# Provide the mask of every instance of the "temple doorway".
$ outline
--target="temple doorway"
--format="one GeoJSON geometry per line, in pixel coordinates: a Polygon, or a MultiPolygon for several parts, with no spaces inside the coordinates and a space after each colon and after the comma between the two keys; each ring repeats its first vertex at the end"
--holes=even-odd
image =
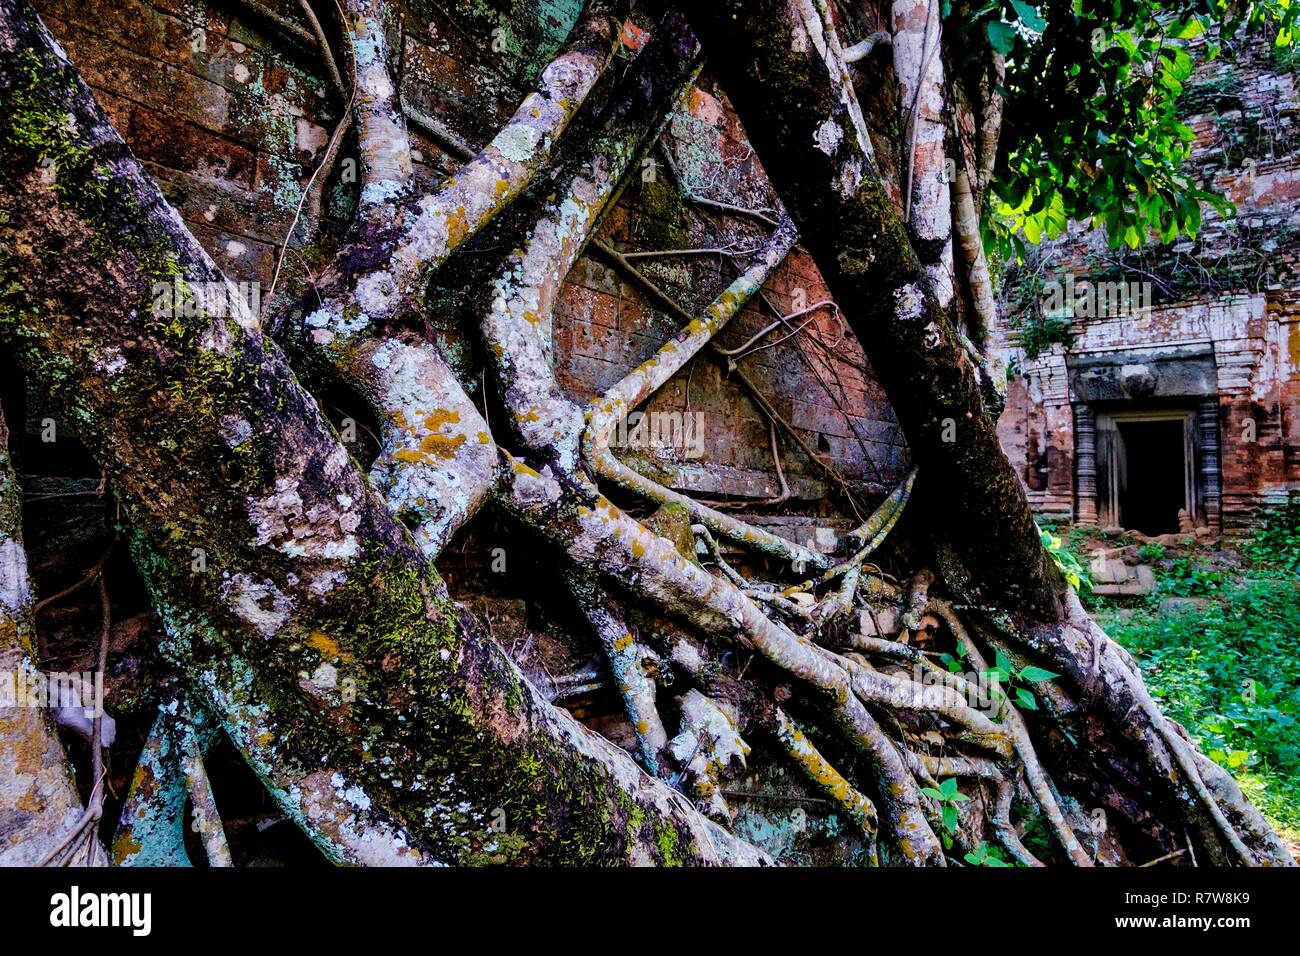
{"type": "Polygon", "coordinates": [[[1195,411],[1191,410],[1159,409],[1101,413],[1097,414],[1097,500],[1100,523],[1153,535],[1180,532],[1179,511],[1194,519],[1198,515],[1195,411]]]}

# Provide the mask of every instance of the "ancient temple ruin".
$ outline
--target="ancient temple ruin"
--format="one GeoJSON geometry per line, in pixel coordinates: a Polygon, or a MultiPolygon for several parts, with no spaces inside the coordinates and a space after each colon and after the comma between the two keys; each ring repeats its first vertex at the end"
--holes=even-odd
{"type": "Polygon", "coordinates": [[[1008,402],[999,426],[1004,447],[1022,475],[1036,509],[1047,515],[1156,535],[1199,528],[1233,537],[1249,529],[1259,509],[1300,494],[1300,202],[1300,119],[1294,57],[1278,53],[1266,40],[1224,44],[1219,58],[1201,64],[1185,91],[1184,121],[1196,134],[1191,159],[1204,185],[1229,197],[1236,215],[1221,216],[1208,207],[1199,239],[1133,250],[1108,248],[1104,230],[1079,227],[1040,248],[1007,277],[1004,318],[994,337],[1009,372],[1008,402]]]}

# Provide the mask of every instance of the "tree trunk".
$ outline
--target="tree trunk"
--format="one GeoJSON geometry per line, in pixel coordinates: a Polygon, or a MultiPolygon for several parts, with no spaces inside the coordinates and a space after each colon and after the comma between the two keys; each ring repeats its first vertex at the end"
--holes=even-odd
{"type": "Polygon", "coordinates": [[[332,859],[353,862],[465,862],[477,859],[694,863],[760,861],[763,856],[708,822],[619,751],[541,699],[496,644],[475,629],[448,599],[437,575],[369,486],[312,399],[250,315],[154,314],[155,285],[182,277],[192,291],[226,281],[127,151],[66,58],[24,3],[0,2],[0,96],[4,117],[3,265],[7,288],[0,311],[0,331],[35,381],[64,403],[107,475],[136,534],[132,549],[168,630],[168,652],[199,688],[279,802],[332,859]]]}
{"type": "MultiPolygon", "coordinates": [[[[176,810],[191,797],[211,862],[230,862],[202,763],[215,726],[229,737],[279,805],[333,861],[355,863],[543,862],[768,864],[767,855],[717,824],[733,820],[725,790],[760,738],[857,830],[869,861],[936,866],[994,840],[1018,862],[1036,865],[1011,816],[1042,818],[1052,838],[1051,863],[1140,862],[1193,841],[1199,859],[1235,863],[1287,863],[1279,842],[1224,772],[1203,758],[1151,701],[1132,660],[1093,625],[1046,555],[1020,484],[1001,452],[977,372],[979,355],[953,324],[951,216],[938,111],[945,79],[926,49],[939,43],[936,7],[899,1],[895,59],[917,134],[901,146],[905,208],[890,199],[833,25],[813,0],[725,0],[669,8],[630,67],[584,107],[605,71],[623,7],[595,0],[504,130],[435,191],[417,189],[378,0],[348,0],[343,27],[363,177],[358,215],[308,297],[275,307],[264,331],[111,128],[74,68],[23,1],[0,3],[0,334],[34,382],[61,402],[121,503],[135,561],[167,630],[163,651],[174,674],[112,846],[119,863],[181,862],[176,810]],[[917,469],[828,557],[656,482],[610,452],[610,429],[700,355],[736,366],[713,340],[786,258],[797,228],[876,371],[905,430],[917,469]],[[602,249],[630,284],[683,322],[680,333],[604,394],[577,402],[556,383],[551,325],[562,284],[698,70],[701,50],[739,113],[786,210],[773,216],[715,201],[715,209],[769,221],[770,236],[699,314],[681,308],[618,249],[602,249]],[[591,626],[631,723],[641,764],[546,701],[498,644],[452,601],[432,562],[487,502],[556,560],[562,596],[591,626]],[[423,326],[424,286],[462,249],[485,288],[463,290],[485,355],[484,381],[508,419],[496,435],[423,326]],[[992,659],[1050,667],[1062,681],[1042,689],[1043,713],[1025,716],[1004,696],[977,706],[971,679],[944,672],[902,636],[846,634],[852,614],[894,610],[908,631],[931,631],[981,673],[992,659]],[[313,373],[321,369],[362,396],[379,420],[380,455],[369,476],[349,454],[290,361],[313,373]],[[908,509],[925,517],[908,528],[940,575],[918,567],[905,588],[868,563],[908,509]],[[641,523],[602,493],[610,485],[679,517],[684,543],[641,523]],[[730,565],[718,538],[772,562],[763,573],[730,565]],[[956,816],[948,796],[957,779],[977,801],[956,816]],[[488,235],[503,254],[470,245],[488,235]]],[[[26,722],[0,743],[41,750],[51,811],[0,826],[5,841],[49,839],[75,807],[59,783],[47,725],[26,722]]],[[[738,368],[770,426],[778,467],[778,413],[738,368]]],[[[19,540],[6,522],[0,547],[19,540]]],[[[5,601],[21,623],[23,601],[5,601]]]]}
{"type": "Polygon", "coordinates": [[[1222,768],[1205,760],[1153,703],[1131,658],[1093,624],[1047,558],[1022,487],[998,443],[995,424],[982,399],[977,367],[928,280],[918,252],[934,238],[909,229],[888,196],[832,30],[815,4],[801,0],[714,0],[691,6],[691,19],[783,201],[890,397],[922,475],[919,488],[931,520],[934,556],[948,586],[968,604],[992,610],[979,615],[1002,642],[1066,675],[1074,700],[1055,718],[1080,746],[1072,747],[1058,734],[1054,745],[1095,799],[1172,853],[1171,832],[1147,810],[1148,794],[1159,794],[1171,813],[1186,821],[1205,856],[1220,862],[1290,863],[1286,850],[1222,768]]]}

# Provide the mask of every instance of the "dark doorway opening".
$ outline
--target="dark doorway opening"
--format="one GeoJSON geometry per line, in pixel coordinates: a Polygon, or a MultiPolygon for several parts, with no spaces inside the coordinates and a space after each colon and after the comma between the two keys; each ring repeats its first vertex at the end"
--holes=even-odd
{"type": "Polygon", "coordinates": [[[1186,452],[1183,421],[1179,420],[1118,422],[1126,459],[1126,479],[1119,492],[1119,505],[1123,527],[1151,535],[1179,532],[1178,511],[1186,506],[1186,452]]]}

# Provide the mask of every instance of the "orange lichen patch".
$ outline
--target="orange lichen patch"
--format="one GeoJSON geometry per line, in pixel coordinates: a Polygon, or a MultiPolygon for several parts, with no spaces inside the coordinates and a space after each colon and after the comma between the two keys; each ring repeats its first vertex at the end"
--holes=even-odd
{"type": "Polygon", "coordinates": [[[455,424],[461,422],[459,411],[452,409],[437,409],[425,416],[424,421],[425,428],[431,432],[440,431],[444,424],[455,424]]]}
{"type": "Polygon", "coordinates": [[[45,734],[33,732],[30,722],[41,719],[37,712],[29,710],[21,713],[18,720],[0,722],[0,738],[12,742],[6,747],[11,756],[15,758],[17,773],[34,776],[40,774],[45,765],[46,757],[45,734]]]}
{"type": "Polygon", "coordinates": [[[424,417],[418,426],[411,424],[400,409],[393,413],[393,420],[396,425],[411,436],[421,436],[417,446],[399,450],[392,455],[395,460],[407,463],[429,463],[434,460],[452,458],[467,439],[465,435],[447,435],[442,433],[443,425],[460,423],[460,413],[453,409],[436,409],[428,414],[418,413],[424,417]]]}
{"type": "Polygon", "coordinates": [[[535,311],[527,310],[524,313],[525,320],[532,324],[536,324],[540,322],[540,316],[535,311]]]}
{"type": "Polygon", "coordinates": [[[649,39],[649,32],[640,28],[630,21],[626,21],[620,36],[620,43],[630,51],[639,51],[649,39]]]}
{"type": "Polygon", "coordinates": [[[485,431],[480,431],[477,435],[478,440],[481,444],[486,445],[490,443],[490,437],[485,431]]]}
{"type": "Polygon", "coordinates": [[[407,463],[428,463],[433,460],[447,460],[453,458],[460,447],[467,440],[465,435],[449,436],[435,433],[425,436],[420,442],[418,447],[399,450],[392,455],[395,460],[407,463]]]}
{"type": "Polygon", "coordinates": [[[333,638],[321,632],[315,632],[308,637],[307,643],[324,657],[330,659],[338,658],[342,656],[341,648],[333,638]]]}
{"type": "Polygon", "coordinates": [[[140,842],[136,840],[131,832],[124,830],[118,834],[112,845],[112,854],[115,862],[121,862],[140,853],[143,848],[140,842]]]}
{"type": "Polygon", "coordinates": [[[151,787],[152,783],[152,777],[149,770],[145,764],[142,762],[137,764],[130,789],[133,791],[144,793],[146,787],[151,787]]]}
{"type": "Polygon", "coordinates": [[[447,217],[448,239],[448,247],[453,248],[458,245],[469,235],[470,225],[463,207],[458,207],[447,217]]]}
{"type": "Polygon", "coordinates": [[[508,181],[504,179],[499,179],[495,186],[495,192],[498,197],[505,195],[508,191],[510,187],[508,181]]]}
{"type": "Polygon", "coordinates": [[[689,96],[688,110],[691,115],[710,125],[718,125],[723,117],[721,106],[717,99],[697,87],[692,87],[689,96]]]}

